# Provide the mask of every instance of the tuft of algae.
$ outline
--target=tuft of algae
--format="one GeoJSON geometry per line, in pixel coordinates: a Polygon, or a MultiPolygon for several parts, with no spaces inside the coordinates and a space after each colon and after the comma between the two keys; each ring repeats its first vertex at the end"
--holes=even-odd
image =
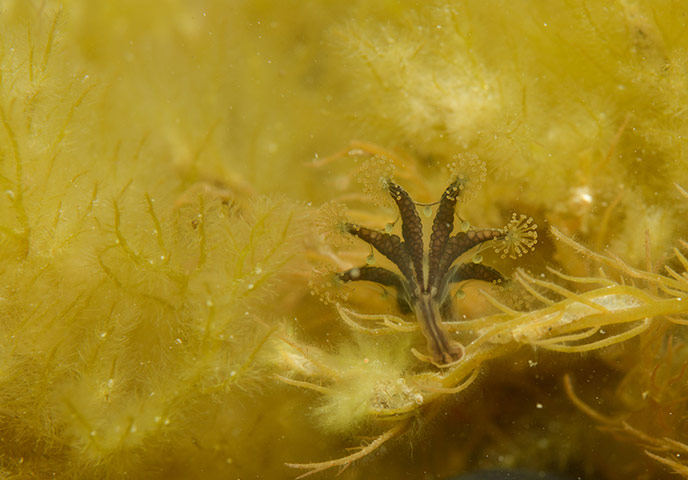
{"type": "Polygon", "coordinates": [[[685,159],[688,70],[687,6],[672,0],[598,2],[570,1],[367,2],[171,1],[155,1],[9,0],[0,7],[0,474],[5,478],[291,478],[313,474],[346,478],[442,478],[482,468],[541,470],[586,479],[688,477],[687,397],[688,253],[688,170],[685,159]],[[405,228],[386,190],[392,180],[410,192],[422,223],[430,225],[445,186],[458,177],[463,187],[454,217],[454,232],[503,227],[504,236],[461,260],[497,268],[506,278],[500,286],[474,280],[450,285],[452,315],[442,326],[463,353],[451,366],[432,362],[416,317],[403,309],[396,290],[373,282],[343,282],[340,273],[361,266],[395,269],[385,255],[348,234],[350,221],[396,236],[405,228]]]}

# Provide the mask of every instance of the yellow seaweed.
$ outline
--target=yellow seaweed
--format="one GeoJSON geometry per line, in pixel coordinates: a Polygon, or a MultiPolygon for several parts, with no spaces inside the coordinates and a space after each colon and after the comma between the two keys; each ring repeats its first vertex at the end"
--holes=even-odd
{"type": "Polygon", "coordinates": [[[8,0],[0,6],[0,471],[3,477],[146,478],[287,478],[345,468],[341,478],[391,478],[403,473],[441,478],[482,467],[547,469],[596,479],[686,476],[685,392],[687,281],[686,170],[687,8],[672,0],[598,2],[572,1],[304,2],[142,1],[8,0]],[[457,317],[443,323],[461,358],[445,366],[428,354],[416,318],[399,311],[394,291],[377,285],[342,285],[335,274],[361,264],[394,267],[367,246],[347,240],[343,222],[354,221],[390,233],[401,228],[383,188],[392,178],[409,191],[426,223],[449,179],[461,178],[464,186],[455,224],[461,231],[509,224],[507,237],[459,260],[496,266],[508,279],[502,287],[475,281],[452,286],[450,293],[457,317]]]}

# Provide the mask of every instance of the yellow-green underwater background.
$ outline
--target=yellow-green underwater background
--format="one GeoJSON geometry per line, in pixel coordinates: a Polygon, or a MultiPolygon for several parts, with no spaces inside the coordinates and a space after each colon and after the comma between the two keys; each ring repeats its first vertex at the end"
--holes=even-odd
{"type": "MultiPolygon", "coordinates": [[[[440,1],[0,0],[0,478],[290,479],[309,471],[285,466],[338,459],[392,431],[388,442],[347,468],[338,478],[437,479],[480,468],[524,468],[574,474],[583,479],[655,479],[688,477],[688,339],[679,303],[686,292],[681,239],[687,239],[688,185],[688,5],[680,1],[440,1]],[[341,205],[321,206],[336,199],[360,222],[380,229],[397,214],[364,193],[378,178],[379,163],[393,162],[397,179],[420,203],[437,201],[450,179],[446,164],[477,165],[476,157],[487,166],[485,181],[460,208],[460,217],[479,227],[502,227],[514,212],[534,218],[540,238],[534,252],[513,260],[486,251],[485,257],[509,277],[521,270],[567,290],[534,299],[521,287],[495,294],[517,314],[555,304],[575,292],[621,285],[629,296],[617,310],[648,304],[640,316],[620,320],[641,327],[617,342],[582,349],[573,337],[546,338],[547,331],[493,339],[471,385],[458,394],[426,389],[438,398],[427,407],[411,380],[439,378],[440,370],[415,359],[409,348],[426,348],[418,334],[366,335],[343,323],[337,302],[361,313],[399,315],[389,291],[333,284],[332,273],[364,263],[371,250],[361,243],[342,243],[321,228],[341,205]],[[376,418],[370,407],[391,408],[401,398],[418,404],[400,420],[376,418]],[[548,269],[587,279],[587,284],[557,277],[548,269]],[[569,237],[602,257],[577,249],[569,237]]],[[[478,292],[469,293],[460,307],[478,317],[495,311],[478,292]]],[[[333,478],[339,465],[313,478],[333,478]]]]}

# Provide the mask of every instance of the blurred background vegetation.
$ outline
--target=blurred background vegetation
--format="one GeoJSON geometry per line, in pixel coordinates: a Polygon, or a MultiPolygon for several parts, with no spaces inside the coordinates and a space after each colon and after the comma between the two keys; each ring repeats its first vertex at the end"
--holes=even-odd
{"type": "MultiPolygon", "coordinates": [[[[439,1],[421,5],[413,1],[167,1],[5,0],[0,3],[0,468],[3,478],[290,478],[302,473],[283,464],[331,460],[379,431],[367,421],[340,424],[334,433],[331,419],[338,397],[324,406],[316,393],[280,383],[274,375],[311,367],[289,347],[297,338],[326,351],[340,370],[373,349],[384,372],[416,371],[405,340],[372,342],[352,339],[332,304],[319,302],[318,272],[361,262],[370,252],[361,245],[330,248],[315,227],[323,202],[343,199],[355,214],[381,227],[396,214],[364,197],[355,175],[376,175],[366,157],[393,157],[402,183],[420,203],[436,201],[449,180],[445,166],[461,155],[477,155],[487,166],[487,180],[459,213],[478,227],[502,227],[516,211],[533,217],[541,229],[536,253],[513,262],[494,259],[509,276],[519,266],[538,276],[549,266],[571,276],[610,276],[661,297],[650,278],[668,265],[681,272],[680,238],[687,238],[686,200],[678,187],[688,188],[686,161],[688,73],[687,7],[681,1],[439,1]],[[593,251],[626,261],[625,279],[600,271],[601,263],[549,235],[550,224],[593,251]]],[[[571,473],[589,479],[670,478],[670,472],[683,474],[680,453],[686,454],[684,370],[688,360],[684,327],[659,315],[651,329],[626,343],[588,354],[562,354],[526,347],[489,362],[470,389],[437,403],[432,415],[420,416],[407,433],[343,472],[342,478],[441,478],[478,467],[521,467],[571,473]],[[562,377],[570,372],[577,392],[566,394],[562,377]]],[[[376,295],[362,302],[373,313],[396,303],[376,295]]],[[[369,377],[354,370],[344,389],[364,389],[369,377]]]]}

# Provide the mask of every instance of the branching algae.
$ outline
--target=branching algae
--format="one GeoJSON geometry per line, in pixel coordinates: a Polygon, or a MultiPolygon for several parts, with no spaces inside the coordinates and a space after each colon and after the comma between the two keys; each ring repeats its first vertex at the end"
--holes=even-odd
{"type": "Polygon", "coordinates": [[[686,10],[683,2],[399,2],[241,3],[228,16],[226,1],[178,2],[163,11],[156,2],[9,1],[2,2],[0,64],[0,425],[2,477],[147,478],[286,478],[351,464],[402,437],[415,447],[413,461],[398,453],[348,477],[447,476],[476,467],[576,469],[582,479],[665,478],[671,474],[688,475],[688,351],[686,285],[686,207],[671,183],[686,185],[686,10]],[[362,185],[332,156],[303,165],[307,156],[342,142],[355,133],[413,150],[412,158],[392,159],[380,148],[358,142],[339,155],[359,164],[362,185]],[[441,175],[444,159],[468,150],[489,162],[492,179],[471,202],[472,180],[486,177],[479,167],[464,178],[441,175]],[[332,201],[329,205],[340,247],[309,229],[319,213],[303,204],[332,201]],[[527,217],[515,216],[510,227],[497,229],[514,211],[532,214],[540,225],[537,251],[520,261],[499,260],[535,240],[527,217]],[[355,435],[368,438],[353,452],[333,454],[355,435]],[[329,305],[314,305],[312,291],[329,305]],[[316,427],[327,433],[313,442],[316,427]],[[414,442],[414,432],[432,441],[414,442]]]}
{"type": "MultiPolygon", "coordinates": [[[[395,289],[398,308],[402,314],[412,314],[413,322],[388,314],[376,315],[357,312],[338,303],[336,307],[341,319],[355,331],[374,336],[420,331],[427,342],[428,356],[405,346],[417,359],[445,370],[444,375],[435,369],[425,370],[409,379],[403,369],[390,376],[388,372],[379,371],[379,376],[371,385],[370,398],[353,402],[369,404],[367,409],[356,408],[359,417],[371,416],[401,421],[354,454],[333,462],[303,465],[291,464],[294,468],[310,468],[312,473],[338,465],[346,465],[372,451],[388,439],[403,431],[418,408],[431,404],[433,399],[459,392],[475,381],[480,369],[466,358],[471,352],[451,337],[462,328],[450,294],[450,285],[468,280],[501,283],[505,278],[497,270],[481,263],[480,251],[491,246],[505,257],[517,258],[533,248],[537,240],[536,226],[531,218],[515,215],[506,228],[473,229],[468,222],[462,221],[460,230],[454,234],[457,200],[470,181],[463,173],[455,175],[438,202],[427,247],[424,242],[422,221],[417,208],[433,206],[415,203],[409,193],[386,174],[379,178],[379,184],[396,205],[401,221],[401,236],[387,231],[380,231],[339,219],[343,231],[364,241],[393,263],[400,273],[379,266],[365,265],[348,269],[336,276],[340,282],[371,282],[395,289]]],[[[292,350],[284,356],[288,364],[307,377],[326,377],[343,380],[350,375],[329,364],[335,360],[309,346],[307,350],[291,339],[284,339],[292,350]]],[[[336,388],[330,389],[319,382],[296,379],[292,377],[278,376],[280,380],[293,385],[313,389],[325,395],[349,394],[336,388]]],[[[375,161],[378,150],[365,145],[375,161]]],[[[383,171],[388,174],[393,169],[385,167],[382,159],[383,171]]],[[[406,371],[412,370],[408,359],[406,371]]],[[[362,349],[366,347],[364,341],[359,343],[362,349]]]]}
{"type": "MultiPolygon", "coordinates": [[[[366,265],[347,269],[336,277],[345,283],[366,281],[394,289],[400,316],[389,313],[360,312],[342,302],[335,303],[338,316],[351,329],[360,362],[342,363],[344,357],[301,342],[293,336],[283,336],[282,363],[287,373],[276,377],[287,384],[319,392],[324,399],[317,413],[327,419],[322,422],[334,431],[349,431],[365,420],[367,429],[378,429],[377,435],[348,455],[324,462],[287,465],[306,470],[305,476],[335,467],[343,468],[369,454],[389,440],[407,431],[417,418],[430,418],[439,412],[440,400],[468,389],[489,361],[510,355],[524,345],[560,353],[578,353],[603,349],[675,323],[686,323],[678,317],[688,312],[686,275],[669,270],[670,277],[631,268],[616,257],[593,253],[552,226],[551,233],[561,248],[567,248],[601,268],[597,276],[579,277],[567,275],[548,267],[551,280],[517,269],[512,282],[530,307],[522,312],[485,289],[480,294],[499,312],[473,319],[460,318],[447,292],[450,284],[471,278],[493,282],[504,280],[499,271],[473,261],[477,252],[490,246],[516,258],[533,247],[537,237],[532,220],[517,215],[505,229],[483,229],[463,228],[453,234],[456,203],[462,188],[461,179],[454,178],[438,203],[427,249],[424,245],[417,205],[402,187],[387,177],[381,183],[400,211],[401,236],[345,221],[343,230],[369,244],[393,263],[402,274],[378,266],[366,265]],[[411,346],[419,331],[426,340],[429,356],[419,353],[411,346]],[[390,355],[403,356],[407,359],[390,359],[390,355]],[[651,288],[633,283],[648,283],[651,288]],[[606,274],[604,268],[617,272],[606,274]]],[[[688,447],[670,439],[648,443],[642,432],[621,420],[611,420],[587,407],[573,392],[569,381],[567,387],[572,403],[613,429],[625,431],[630,438],[647,445],[648,455],[683,473],[686,465],[660,455],[668,449],[681,453],[688,447]]],[[[677,259],[688,271],[688,260],[676,250],[677,259]]]]}

